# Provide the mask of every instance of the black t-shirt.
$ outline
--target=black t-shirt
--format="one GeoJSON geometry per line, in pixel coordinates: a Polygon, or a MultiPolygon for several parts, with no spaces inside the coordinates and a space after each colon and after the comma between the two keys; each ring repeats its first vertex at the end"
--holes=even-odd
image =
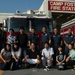
{"type": "Polygon", "coordinates": [[[27,56],[28,55],[30,59],[36,59],[38,54],[39,55],[40,55],[38,50],[36,50],[33,52],[30,48],[27,52],[27,56]]]}
{"type": "Polygon", "coordinates": [[[19,33],[17,37],[18,42],[20,47],[27,47],[28,39],[28,38],[27,34],[23,33],[25,34],[21,34],[19,33]]]}

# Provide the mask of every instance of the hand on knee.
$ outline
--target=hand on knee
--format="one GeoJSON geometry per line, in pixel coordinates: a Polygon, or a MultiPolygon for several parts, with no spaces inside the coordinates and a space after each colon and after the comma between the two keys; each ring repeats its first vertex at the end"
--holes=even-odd
{"type": "Polygon", "coordinates": [[[26,61],[25,57],[23,60],[22,58],[22,62],[26,62],[26,61]]]}

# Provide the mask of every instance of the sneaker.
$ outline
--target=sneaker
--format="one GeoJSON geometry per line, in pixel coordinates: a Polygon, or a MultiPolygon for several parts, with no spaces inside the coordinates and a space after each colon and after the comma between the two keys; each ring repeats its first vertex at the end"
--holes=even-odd
{"type": "Polygon", "coordinates": [[[47,71],[47,68],[44,68],[44,71],[47,71]]]}
{"type": "Polygon", "coordinates": [[[47,67],[47,69],[46,67],[47,71],[51,70],[47,67]]]}
{"type": "Polygon", "coordinates": [[[19,68],[21,68],[21,65],[19,65],[19,68]]]}
{"type": "Polygon", "coordinates": [[[64,67],[60,65],[58,68],[58,70],[63,70],[64,68],[64,67]]]}
{"type": "Polygon", "coordinates": [[[46,66],[47,71],[51,70],[47,67],[49,66],[46,66]]]}

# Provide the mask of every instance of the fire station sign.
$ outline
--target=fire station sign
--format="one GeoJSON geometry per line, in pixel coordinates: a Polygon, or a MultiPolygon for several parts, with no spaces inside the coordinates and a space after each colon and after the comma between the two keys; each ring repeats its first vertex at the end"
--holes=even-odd
{"type": "Polygon", "coordinates": [[[55,11],[60,11],[64,12],[62,11],[67,12],[75,12],[75,2],[69,2],[63,1],[65,2],[61,1],[48,1],[48,10],[55,11]]]}

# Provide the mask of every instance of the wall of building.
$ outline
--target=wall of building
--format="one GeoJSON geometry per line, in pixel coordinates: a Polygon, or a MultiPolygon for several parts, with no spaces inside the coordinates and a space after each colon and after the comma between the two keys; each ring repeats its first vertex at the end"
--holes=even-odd
{"type": "Polygon", "coordinates": [[[46,15],[47,16],[52,18],[52,15],[50,11],[48,11],[48,0],[44,0],[40,8],[39,7],[39,11],[44,11],[46,15]]]}

